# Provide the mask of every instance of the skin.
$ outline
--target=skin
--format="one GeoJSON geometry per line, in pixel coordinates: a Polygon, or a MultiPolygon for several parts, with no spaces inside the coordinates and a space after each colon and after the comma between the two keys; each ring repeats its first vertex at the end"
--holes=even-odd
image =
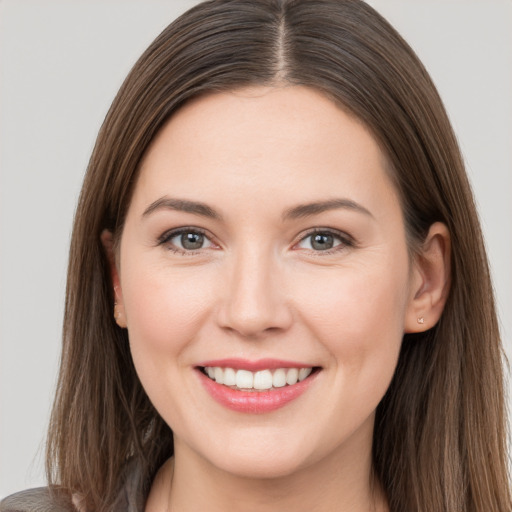
{"type": "Polygon", "coordinates": [[[102,239],[110,252],[120,326],[128,328],[131,350],[138,375],[153,404],[175,433],[175,456],[163,466],[154,482],[146,508],[148,512],[207,510],[276,511],[387,510],[385,497],[371,477],[371,450],[375,410],[393,376],[404,332],[426,330],[438,322],[448,290],[449,237],[443,225],[434,223],[420,254],[410,259],[398,196],[386,170],[385,159],[373,137],[362,124],[315,90],[297,86],[269,88],[257,87],[206,96],[189,103],[172,118],[154,140],[142,164],[117,253],[113,255],[109,232],[102,239]],[[263,415],[231,411],[213,400],[200,383],[195,367],[202,361],[229,357],[284,359],[322,368],[306,392],[280,409],[263,415]],[[163,197],[204,203],[218,214],[218,218],[162,207],[143,213],[163,197]],[[359,208],[342,206],[304,216],[285,217],[292,207],[337,199],[347,200],[359,208]],[[182,227],[205,232],[204,245],[194,252],[180,248],[180,237],[168,233],[182,227]],[[323,252],[311,244],[311,229],[334,234],[334,248],[323,252]]]}

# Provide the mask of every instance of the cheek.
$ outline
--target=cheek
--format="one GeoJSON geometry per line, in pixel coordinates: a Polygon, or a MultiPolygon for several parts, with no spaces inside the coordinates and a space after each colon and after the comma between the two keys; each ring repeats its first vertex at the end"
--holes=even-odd
{"type": "Polygon", "coordinates": [[[136,271],[123,274],[122,290],[130,342],[134,359],[148,358],[155,359],[153,364],[163,363],[163,357],[171,355],[175,357],[196,336],[205,316],[211,292],[212,284],[203,273],[186,272],[185,277],[181,271],[138,265],[136,271]]]}
{"type": "Polygon", "coordinates": [[[320,340],[330,354],[334,365],[344,369],[338,374],[344,378],[359,381],[367,386],[378,388],[387,387],[394,371],[403,335],[403,328],[408,296],[407,275],[408,264],[406,258],[399,263],[379,265],[354,268],[344,268],[331,272],[323,278],[318,275],[309,277],[305,274],[301,279],[302,283],[297,282],[293,293],[300,298],[303,322],[314,335],[316,339],[320,340]]]}

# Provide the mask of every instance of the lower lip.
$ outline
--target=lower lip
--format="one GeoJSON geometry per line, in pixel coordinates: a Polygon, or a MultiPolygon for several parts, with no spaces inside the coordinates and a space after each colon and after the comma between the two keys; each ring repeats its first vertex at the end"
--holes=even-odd
{"type": "Polygon", "coordinates": [[[297,398],[305,392],[314,381],[319,372],[315,372],[302,381],[292,385],[288,385],[281,388],[276,388],[266,391],[256,391],[252,392],[236,390],[218,383],[206,376],[199,368],[197,371],[202,383],[206,390],[212,397],[216,401],[227,408],[238,412],[258,414],[266,413],[279,409],[297,398]]]}

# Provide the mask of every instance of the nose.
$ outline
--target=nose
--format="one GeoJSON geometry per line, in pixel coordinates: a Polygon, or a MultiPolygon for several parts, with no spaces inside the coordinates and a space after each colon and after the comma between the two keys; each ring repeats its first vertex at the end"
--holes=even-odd
{"type": "Polygon", "coordinates": [[[289,328],[293,320],[292,312],[283,283],[283,269],[272,255],[271,251],[253,250],[247,248],[243,253],[235,256],[231,263],[224,289],[223,299],[218,312],[218,322],[222,328],[235,332],[246,338],[257,338],[273,332],[284,331],[289,328]]]}

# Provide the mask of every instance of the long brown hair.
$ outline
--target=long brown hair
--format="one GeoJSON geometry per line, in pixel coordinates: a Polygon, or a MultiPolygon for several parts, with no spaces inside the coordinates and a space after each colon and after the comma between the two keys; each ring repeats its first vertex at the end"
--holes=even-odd
{"type": "Polygon", "coordinates": [[[395,376],[377,411],[373,445],[374,469],[394,512],[511,512],[511,501],[507,469],[506,416],[503,393],[502,352],[487,261],[474,202],[455,137],[435,87],[418,58],[395,30],[369,6],[358,0],[212,0],[192,8],[163,31],[140,58],[121,87],[99,133],[82,190],[75,219],[69,263],[61,368],[48,438],[47,469],[50,482],[83,494],[90,510],[107,511],[121,482],[122,469],[128,459],[136,458],[141,466],[147,491],[158,467],[173,453],[172,432],[152,406],[139,381],[131,359],[126,331],[117,327],[112,316],[113,299],[109,270],[99,235],[105,228],[120,236],[141,159],[156,134],[181,105],[200,94],[252,85],[300,84],[317,89],[365,123],[382,148],[400,196],[411,250],[421,244],[431,224],[439,220],[447,225],[452,238],[452,288],[442,317],[436,326],[423,334],[405,335],[395,376]]]}

